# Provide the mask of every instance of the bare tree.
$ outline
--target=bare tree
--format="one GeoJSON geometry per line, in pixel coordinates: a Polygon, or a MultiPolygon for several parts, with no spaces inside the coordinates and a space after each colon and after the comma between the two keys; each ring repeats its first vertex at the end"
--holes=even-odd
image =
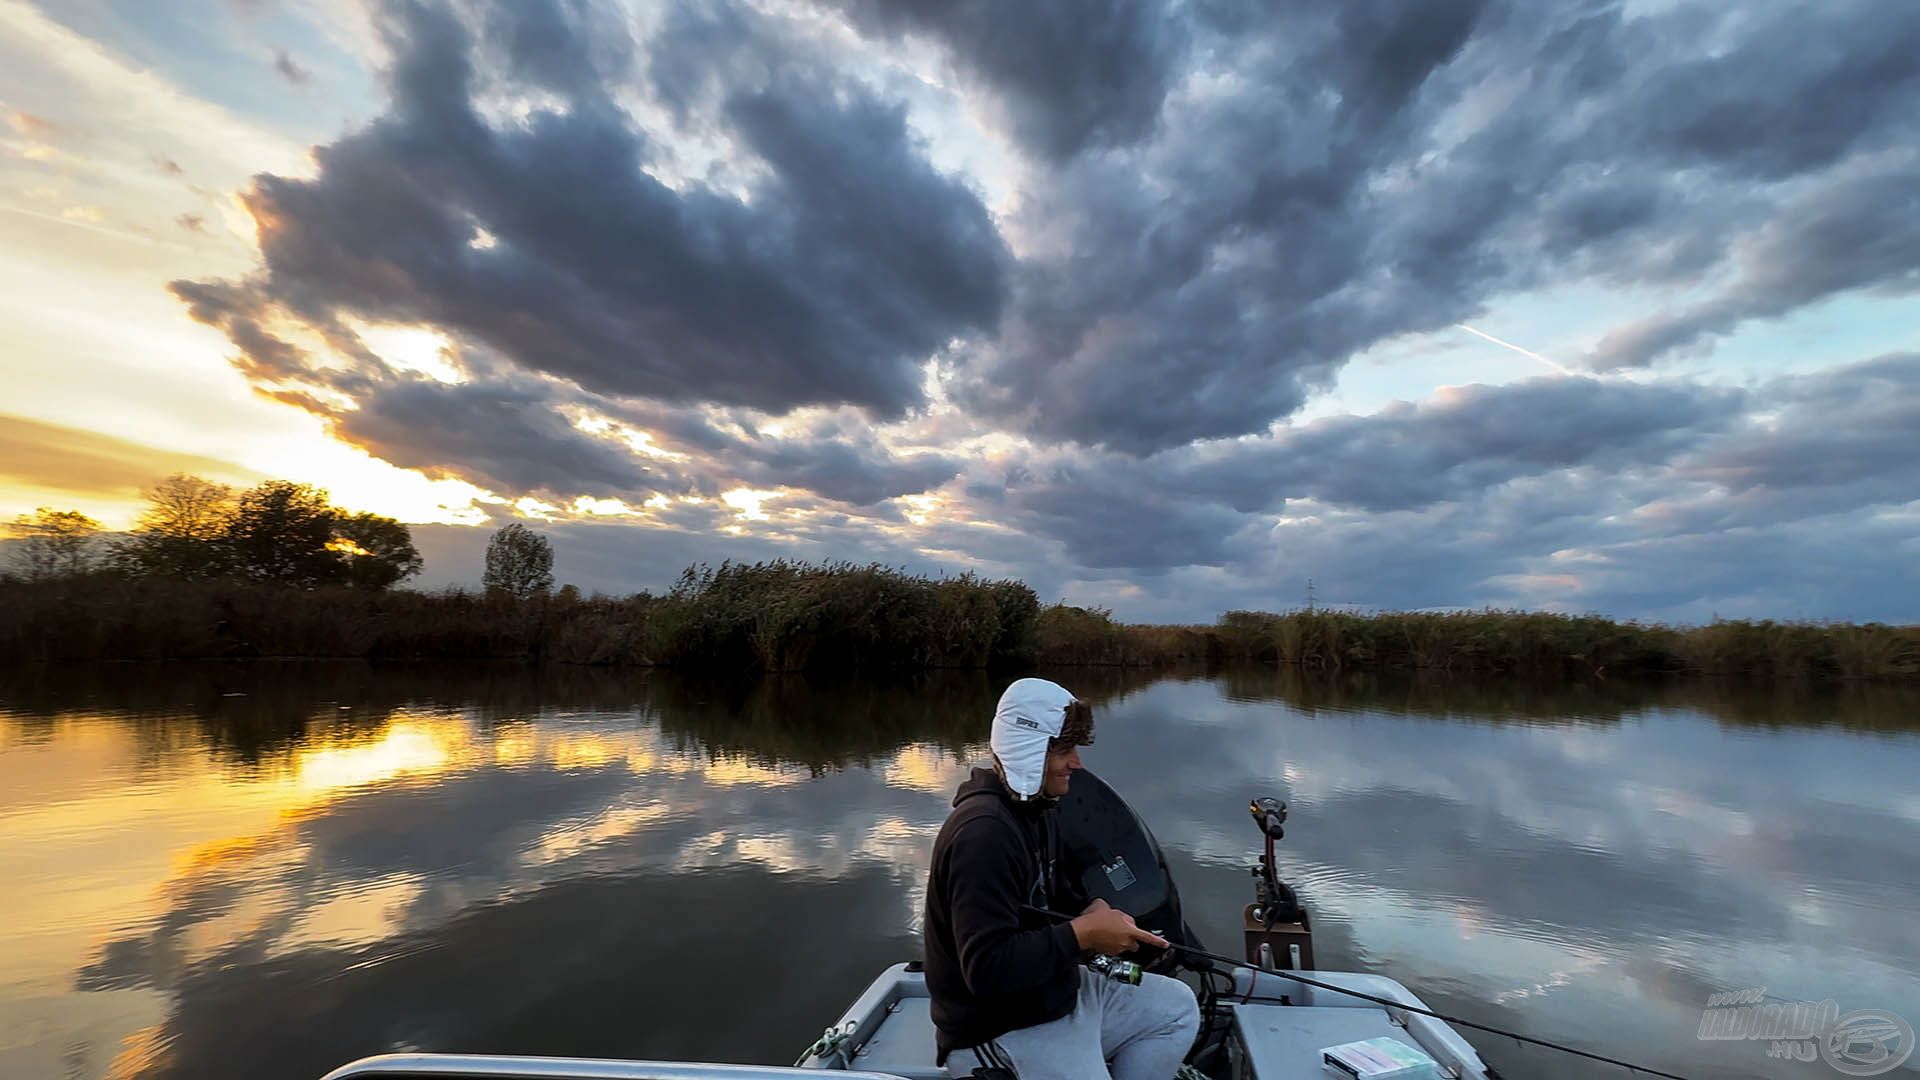
{"type": "Polygon", "coordinates": [[[196,578],[217,576],[231,569],[231,550],[225,543],[227,530],[233,521],[237,504],[232,488],[181,472],[168,477],[143,493],[149,503],[117,555],[123,567],[134,573],[196,578]]]}
{"type": "Polygon", "coordinates": [[[213,540],[220,536],[235,509],[234,493],[228,485],[214,483],[190,474],[176,473],[157,483],[143,493],[149,505],[140,515],[136,527],[140,531],[193,540],[213,540]]]}
{"type": "Polygon", "coordinates": [[[491,539],[486,550],[483,584],[488,593],[525,597],[546,593],[553,585],[551,547],[545,538],[519,523],[512,523],[497,531],[491,539]]]}
{"type": "Polygon", "coordinates": [[[14,563],[28,580],[47,580],[81,575],[98,567],[98,543],[101,527],[97,521],[78,511],[58,511],[41,506],[32,516],[22,515],[12,523],[11,530],[20,542],[14,554],[14,563]]]}

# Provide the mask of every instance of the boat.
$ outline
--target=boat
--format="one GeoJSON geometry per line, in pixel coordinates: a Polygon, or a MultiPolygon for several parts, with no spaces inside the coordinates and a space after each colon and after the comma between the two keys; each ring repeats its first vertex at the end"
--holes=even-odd
{"type": "MultiPolygon", "coordinates": [[[[1101,897],[1171,942],[1168,949],[1126,958],[1092,958],[1089,965],[1100,975],[1136,982],[1144,969],[1181,977],[1194,987],[1203,1011],[1200,1032],[1182,1075],[1221,1080],[1320,1080],[1333,1075],[1325,1050],[1372,1039],[1390,1039],[1432,1060],[1421,1074],[1437,1080],[1499,1080],[1459,1032],[1398,981],[1375,973],[1319,971],[1313,965],[1311,914],[1278,873],[1274,844],[1284,836],[1286,805],[1271,797],[1253,798],[1248,808],[1266,843],[1253,872],[1256,896],[1242,911],[1245,959],[1207,952],[1187,923],[1167,863],[1151,831],[1119,794],[1089,770],[1080,770],[1059,809],[1065,856],[1088,895],[1101,897]]],[[[390,1054],[357,1060],[328,1074],[323,1080],[399,1080],[416,1077],[522,1080],[718,1080],[818,1076],[821,1071],[870,1080],[944,1080],[948,1071],[937,1063],[928,989],[918,960],[907,960],[885,968],[790,1066],[447,1054],[390,1054]]]]}

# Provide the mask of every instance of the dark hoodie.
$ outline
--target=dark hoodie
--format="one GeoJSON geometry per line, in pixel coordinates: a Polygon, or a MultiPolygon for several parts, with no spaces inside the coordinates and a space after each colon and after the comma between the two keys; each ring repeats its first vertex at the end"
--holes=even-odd
{"type": "Polygon", "coordinates": [[[977,767],[956,792],[953,809],[934,844],[925,918],[925,973],[942,1061],[949,1050],[976,1046],[1012,1030],[1052,1021],[1071,1013],[1078,993],[1080,951],[1071,926],[1024,908],[1024,904],[1077,915],[1088,903],[1059,864],[1059,841],[1054,799],[1015,800],[994,771],[977,767]]]}

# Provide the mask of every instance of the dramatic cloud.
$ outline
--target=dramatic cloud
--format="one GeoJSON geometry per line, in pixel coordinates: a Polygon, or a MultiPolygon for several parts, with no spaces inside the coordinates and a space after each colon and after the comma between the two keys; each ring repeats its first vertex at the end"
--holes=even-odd
{"type": "MultiPolygon", "coordinates": [[[[566,508],[582,497],[622,500],[655,557],[632,558],[603,525],[580,556],[657,588],[690,552],[864,557],[1011,574],[1161,618],[1296,601],[1307,576],[1364,606],[1524,604],[1643,613],[1758,608],[1799,593],[1737,552],[1774,551],[1853,582],[1842,562],[1859,538],[1896,535],[1920,490],[1912,345],[1897,329],[1846,354],[1880,359],[1764,377],[1712,356],[1717,341],[1835,299],[1904,297],[1920,283],[1920,118],[1920,13],[1895,0],[1730,11],[1717,5],[1363,0],[1332,7],[1124,2],[1091,19],[1073,4],[722,3],[634,15],[583,0],[406,2],[381,15],[388,100],[373,119],[314,151],[312,176],[258,175],[242,197],[259,231],[261,264],[243,278],[173,283],[193,317],[226,333],[256,389],[322,417],[336,437],[401,466],[566,508]],[[1598,295],[1551,351],[1597,372],[1462,386],[1441,369],[1355,413],[1301,410],[1349,377],[1352,362],[1505,309],[1598,295]],[[407,363],[371,327],[430,333],[439,358],[407,363]],[[1679,352],[1699,367],[1636,372],[1679,352]],[[1723,572],[1689,572],[1686,558],[1728,560],[1723,572]]],[[[1847,586],[1848,603],[1885,612],[1884,597],[1847,586]]]]}
{"type": "Polygon", "coordinates": [[[920,493],[941,485],[961,472],[961,461],[935,452],[895,458],[869,436],[854,434],[827,435],[818,432],[811,440],[760,439],[743,443],[728,458],[742,480],[757,485],[789,485],[808,489],[824,497],[859,506],[867,506],[900,496],[920,493]]]}
{"type": "Polygon", "coordinates": [[[1710,482],[1724,497],[1707,504],[1723,527],[1758,525],[1865,507],[1902,505],[1920,496],[1920,355],[1904,353],[1779,382],[1762,397],[1763,412],[1734,435],[1713,442],[1680,463],[1679,477],[1710,482]]]}
{"type": "MultiPolygon", "coordinates": [[[[1725,441],[1696,466],[1735,493],[1754,489],[1833,488],[1856,482],[1911,478],[1920,466],[1920,369],[1920,354],[1903,354],[1846,366],[1825,374],[1786,380],[1770,393],[1771,417],[1744,439],[1725,441]]],[[[1888,501],[1906,501],[1916,494],[1910,485],[1887,489],[1881,494],[1888,501]]]]}
{"type": "Polygon", "coordinates": [[[1467,320],[1500,293],[1593,273],[1624,282],[1683,282],[1713,271],[1729,247],[1755,262],[1754,278],[1705,315],[1714,326],[1785,312],[1840,291],[1898,281],[1913,270],[1911,171],[1913,50],[1887,46],[1920,37],[1920,18],[1894,4],[1841,4],[1818,12],[1774,7],[1749,24],[1720,25],[1700,8],[1636,18],[1609,4],[1549,8],[1479,2],[1298,8],[1273,16],[1195,25],[1208,61],[1165,106],[1162,139],[1043,174],[1017,222],[1037,253],[1023,264],[1006,330],[962,381],[967,401],[1042,437],[1098,442],[1140,454],[1204,437],[1254,432],[1294,410],[1353,354],[1391,337],[1467,320]],[[1723,120],[1759,97],[1804,119],[1824,93],[1849,95],[1848,119],[1832,126],[1799,121],[1780,130],[1723,120]],[[1724,59],[1707,64],[1690,55],[1699,34],[1713,31],[1738,43],[1724,59]],[[1814,244],[1814,260],[1773,270],[1772,252],[1814,244]],[[1773,54],[1794,55],[1786,84],[1767,80],[1773,54]],[[1846,252],[1847,237],[1886,236],[1868,251],[1846,252]],[[1843,42],[1834,50],[1795,50],[1794,39],[1843,42]],[[1813,189],[1793,181],[1836,175],[1813,189]]]}
{"type": "MultiPolygon", "coordinates": [[[[800,405],[854,403],[891,415],[921,400],[919,363],[954,336],[992,326],[999,303],[1002,245],[982,206],[964,186],[934,171],[910,144],[902,112],[849,86],[816,85],[741,94],[726,106],[741,140],[768,165],[764,184],[742,196],[693,184],[679,191],[649,173],[651,143],[579,71],[554,57],[524,11],[511,21],[514,65],[568,100],[499,125],[478,114],[473,97],[482,90],[470,30],[448,10],[407,3],[396,8],[385,28],[396,54],[392,110],[372,125],[316,152],[320,174],[312,181],[262,175],[246,199],[260,230],[264,270],[241,287],[316,324],[350,314],[386,322],[431,323],[591,391],[689,403],[709,401],[781,410],[800,405]]],[[[537,8],[557,21],[556,4],[537,8]]]]}
{"type": "Polygon", "coordinates": [[[554,398],[548,387],[529,381],[494,380],[467,386],[451,386],[422,377],[397,377],[361,399],[360,408],[336,415],[333,430],[345,441],[375,451],[393,463],[435,475],[454,475],[507,492],[539,491],[641,497],[663,488],[638,458],[617,440],[586,434],[553,409],[554,398]]]}
{"type": "Polygon", "coordinates": [[[886,38],[906,34],[924,35],[947,46],[954,61],[994,98],[1016,138],[1050,160],[1067,158],[1085,148],[1126,145],[1150,133],[1171,81],[1182,32],[1169,11],[1150,0],[1130,0],[1092,8],[1059,2],[1038,2],[1009,6],[974,0],[929,5],[906,0],[847,0],[844,6],[857,24],[886,38]]]}
{"type": "Polygon", "coordinates": [[[1217,451],[1201,451],[1171,474],[1174,485],[1227,502],[1239,510],[1277,509],[1290,499],[1311,498],[1322,504],[1376,511],[1412,509],[1468,497],[1515,478],[1583,466],[1599,466],[1612,471],[1665,462],[1678,449],[1698,443],[1714,429],[1728,424],[1743,402],[1740,394],[1694,387],[1605,383],[1591,379],[1546,377],[1498,387],[1474,386],[1446,391],[1432,401],[1416,405],[1398,404],[1372,416],[1331,418],[1268,439],[1234,442],[1217,451]]]}
{"type": "Polygon", "coordinates": [[[1890,162],[1878,162],[1860,174],[1847,176],[1787,204],[1780,215],[1740,242],[1734,258],[1739,277],[1725,293],[1700,305],[1625,326],[1602,339],[1593,358],[1599,367],[1640,366],[1709,336],[1726,334],[1748,320],[1780,316],[1838,293],[1867,289],[1900,296],[1920,289],[1920,170],[1920,153],[1911,150],[1890,162]]]}

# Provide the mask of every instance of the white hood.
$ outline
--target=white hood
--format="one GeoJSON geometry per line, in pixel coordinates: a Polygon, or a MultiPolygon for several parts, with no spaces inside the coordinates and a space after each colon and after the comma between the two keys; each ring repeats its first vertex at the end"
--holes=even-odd
{"type": "Polygon", "coordinates": [[[1049,739],[1059,735],[1063,727],[1067,706],[1075,700],[1073,695],[1056,683],[1036,678],[1022,678],[1012,683],[1000,698],[993,721],[990,739],[992,749],[1001,766],[1009,788],[1020,798],[1031,798],[1041,790],[1049,739]]]}

